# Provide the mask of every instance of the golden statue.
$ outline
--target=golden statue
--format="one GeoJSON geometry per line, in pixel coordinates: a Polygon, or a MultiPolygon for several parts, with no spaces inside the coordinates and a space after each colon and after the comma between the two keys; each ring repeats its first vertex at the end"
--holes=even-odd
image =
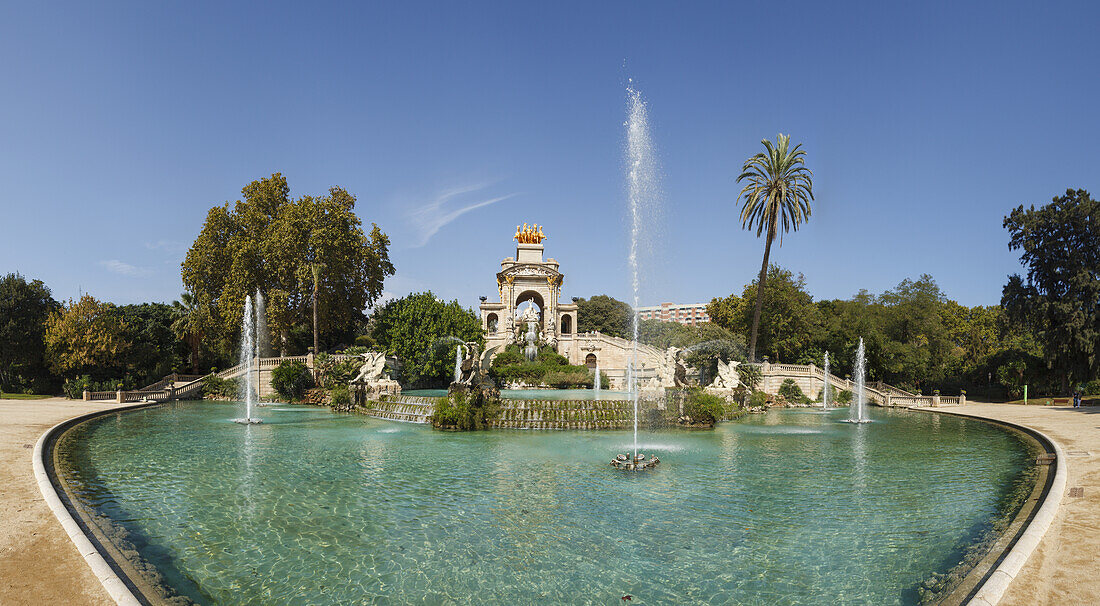
{"type": "Polygon", "coordinates": [[[513,238],[519,243],[524,244],[537,244],[541,243],[545,236],[541,227],[537,225],[530,226],[525,222],[522,227],[517,226],[517,231],[513,238]]]}

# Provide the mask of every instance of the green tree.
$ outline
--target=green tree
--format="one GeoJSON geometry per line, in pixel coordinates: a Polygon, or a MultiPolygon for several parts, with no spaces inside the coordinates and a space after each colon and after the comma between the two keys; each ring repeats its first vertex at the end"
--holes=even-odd
{"type": "Polygon", "coordinates": [[[46,362],[45,331],[46,321],[50,314],[60,310],[61,305],[53,299],[49,288],[40,280],[28,281],[19,273],[13,273],[0,278],[0,388],[10,391],[30,389],[36,391],[46,391],[56,386],[56,382],[49,372],[46,362]]]}
{"type": "Polygon", "coordinates": [[[1051,203],[1039,208],[1019,206],[1004,218],[1003,225],[1010,233],[1009,250],[1022,250],[1021,260],[1027,269],[1026,276],[1012,275],[1003,289],[1002,304],[1011,319],[1029,326],[1034,330],[1043,346],[1045,358],[1052,372],[1060,379],[1062,393],[1068,393],[1071,383],[1087,381],[1096,377],[1100,360],[1096,350],[1100,337],[1100,246],[1100,202],[1093,200],[1087,191],[1068,189],[1064,195],[1053,198],[1051,203]]]}
{"type": "Polygon", "coordinates": [[[630,339],[633,334],[633,316],[634,312],[630,305],[607,295],[597,295],[586,299],[579,299],[577,303],[578,307],[577,315],[578,333],[597,331],[610,336],[630,339]]]}
{"type": "Polygon", "coordinates": [[[126,388],[137,388],[150,384],[179,369],[186,354],[186,344],[177,337],[172,329],[174,314],[172,306],[162,303],[144,303],[140,304],[119,306],[115,308],[125,326],[123,340],[130,344],[116,360],[114,366],[120,371],[120,375],[126,388]]]}
{"type": "Polygon", "coordinates": [[[790,136],[779,134],[774,145],[766,139],[761,140],[767,151],[758,153],[746,161],[737,182],[748,181],[737,197],[742,201],[741,219],[743,227],[751,230],[755,227],[757,237],[765,235],[765,251],[759,277],[748,352],[749,360],[755,360],[760,319],[772,243],[778,235],[782,245],[782,235],[791,230],[795,231],[810,217],[812,194],[812,172],[804,165],[805,155],[800,143],[790,149],[790,136]]]}
{"type": "Polygon", "coordinates": [[[112,304],[98,301],[89,295],[85,295],[77,302],[70,301],[67,307],[51,313],[47,320],[45,334],[46,356],[51,368],[56,374],[69,378],[87,374],[97,379],[117,377],[119,372],[119,360],[131,346],[126,340],[127,327],[116,307],[112,304]]]}
{"type": "MultiPolygon", "coordinates": [[[[732,294],[724,299],[715,299],[708,306],[708,315],[712,308],[719,306],[737,310],[737,315],[719,314],[719,318],[730,324],[721,327],[739,335],[747,333],[758,323],[757,350],[775,361],[794,362],[816,343],[820,329],[818,310],[809,294],[805,291],[805,279],[800,273],[797,277],[790,271],[773,264],[768,270],[768,278],[762,290],[756,281],[745,286],[740,297],[732,294]],[[763,302],[763,315],[760,307],[754,308],[744,303],[756,298],[763,302]]],[[[751,352],[747,355],[751,362],[751,352]]]]}
{"type": "Polygon", "coordinates": [[[384,279],[395,272],[388,255],[389,239],[375,224],[367,234],[354,210],[356,198],[340,187],[331,188],[327,196],[291,198],[286,179],[278,173],[247,185],[231,210],[229,203],[212,208],[181,269],[185,287],[205,309],[192,328],[203,334],[224,359],[230,359],[237,340],[244,299],[259,289],[266,296],[268,323],[282,353],[287,353],[295,331],[310,331],[314,284],[312,268],[316,263],[325,265],[325,280],[318,285],[317,304],[325,312],[318,319],[319,341],[328,346],[353,338],[364,311],[381,296],[384,279]]]}
{"type": "Polygon", "coordinates": [[[430,292],[414,293],[403,298],[390,301],[375,311],[370,321],[371,335],[377,345],[400,360],[399,376],[403,383],[418,387],[444,387],[453,379],[454,357],[458,344],[455,340],[483,344],[480,320],[473,311],[462,307],[456,300],[446,304],[430,292]]]}
{"type": "Polygon", "coordinates": [[[204,333],[204,327],[212,325],[212,320],[209,316],[211,305],[200,303],[197,296],[186,292],[181,294],[180,299],[172,303],[172,309],[173,319],[171,329],[177,337],[187,343],[189,350],[188,354],[192,373],[200,374],[200,362],[202,358],[202,345],[204,333]]]}

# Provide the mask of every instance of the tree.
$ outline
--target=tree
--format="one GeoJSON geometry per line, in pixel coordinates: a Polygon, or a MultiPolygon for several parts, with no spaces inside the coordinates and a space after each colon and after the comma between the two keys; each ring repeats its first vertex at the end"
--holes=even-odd
{"type": "Polygon", "coordinates": [[[46,350],[44,338],[46,321],[50,314],[59,310],[61,305],[52,298],[50,289],[40,280],[28,281],[19,273],[12,273],[0,278],[0,388],[11,391],[27,389],[45,391],[55,386],[46,364],[45,354],[46,350]]]}
{"type": "Polygon", "coordinates": [[[633,317],[634,311],[629,304],[606,295],[597,295],[587,299],[579,299],[577,303],[578,307],[577,316],[578,332],[585,332],[598,331],[606,335],[628,339],[633,337],[633,317]]]}
{"type": "MultiPolygon", "coordinates": [[[[768,272],[768,278],[764,289],[755,281],[745,286],[740,297],[734,294],[722,299],[714,299],[708,306],[708,314],[714,309],[736,310],[736,314],[720,313],[716,316],[720,321],[729,323],[720,326],[734,333],[745,334],[755,325],[759,326],[757,349],[775,361],[794,362],[818,341],[820,326],[818,313],[811,296],[805,291],[805,278],[800,274],[796,277],[792,272],[772,264],[768,272]],[[755,309],[744,303],[755,297],[766,305],[761,306],[768,311],[762,317],[760,305],[755,309]]],[[[716,325],[715,316],[710,316],[716,325]]],[[[747,357],[752,361],[751,352],[747,357]]]]}
{"type": "Polygon", "coordinates": [[[456,300],[446,304],[430,292],[414,293],[403,298],[390,301],[375,311],[370,322],[371,336],[377,345],[400,360],[399,374],[403,383],[423,387],[447,386],[453,378],[454,356],[458,342],[477,342],[480,346],[483,342],[480,320],[472,310],[462,308],[456,300]]]}
{"type": "Polygon", "coordinates": [[[1019,206],[1004,218],[1003,225],[1010,233],[1009,250],[1022,250],[1021,261],[1027,268],[1026,276],[1012,275],[1003,289],[1002,304],[1011,320],[1031,326],[1043,344],[1044,356],[1051,371],[1060,378],[1063,394],[1069,391],[1071,382],[1081,382],[1096,377],[1100,360],[1096,349],[1100,334],[1100,204],[1086,191],[1068,189],[1063,196],[1054,197],[1051,203],[1039,208],[1019,206]]]}
{"type": "Polygon", "coordinates": [[[812,173],[804,164],[805,153],[799,144],[790,149],[790,136],[779,134],[774,145],[766,139],[761,141],[767,150],[747,160],[737,181],[748,180],[738,197],[742,202],[741,220],[743,227],[751,230],[755,227],[757,236],[765,235],[765,252],[759,276],[748,354],[750,361],[755,360],[764,289],[768,271],[771,246],[778,234],[782,245],[782,234],[792,230],[796,231],[811,215],[812,185],[812,173]]]}
{"type": "Polygon", "coordinates": [[[178,338],[186,342],[189,348],[189,355],[192,373],[201,374],[199,369],[202,356],[202,344],[204,333],[204,326],[209,326],[213,323],[209,317],[210,305],[201,303],[196,295],[186,292],[181,294],[180,299],[172,303],[173,320],[171,329],[178,338]]]}
{"type": "Polygon", "coordinates": [[[245,297],[261,290],[266,296],[268,322],[284,355],[292,344],[295,331],[309,331],[314,282],[312,266],[322,263],[326,269],[324,282],[317,287],[317,306],[325,312],[318,320],[319,344],[331,345],[353,338],[364,310],[380,298],[385,278],[395,272],[388,255],[389,237],[374,224],[367,234],[354,210],[356,198],[338,186],[330,189],[327,196],[292,198],[285,178],[277,173],[243,187],[241,197],[230,210],[229,202],[211,209],[181,268],[184,286],[206,310],[191,328],[204,335],[225,360],[231,358],[237,340],[245,297]]]}
{"type": "Polygon", "coordinates": [[[66,308],[51,313],[46,322],[45,340],[47,356],[51,369],[57,374],[69,378],[85,374],[100,379],[117,376],[120,357],[127,352],[130,345],[125,339],[126,325],[116,307],[109,303],[100,302],[89,295],[84,295],[78,302],[70,302],[66,308]]]}
{"type": "Polygon", "coordinates": [[[115,307],[116,311],[125,326],[122,337],[129,345],[116,360],[114,365],[127,388],[139,388],[154,382],[179,369],[186,354],[186,344],[178,338],[172,329],[174,318],[173,306],[162,303],[145,303],[115,307]]]}

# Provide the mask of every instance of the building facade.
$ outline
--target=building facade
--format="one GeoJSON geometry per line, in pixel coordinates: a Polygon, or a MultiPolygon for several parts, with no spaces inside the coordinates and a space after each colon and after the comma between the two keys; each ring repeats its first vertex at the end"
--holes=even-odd
{"type": "Polygon", "coordinates": [[[687,325],[694,325],[710,321],[706,308],[706,304],[681,304],[666,302],[656,306],[638,307],[636,311],[642,320],[659,320],[665,322],[676,322],[687,325]]]}

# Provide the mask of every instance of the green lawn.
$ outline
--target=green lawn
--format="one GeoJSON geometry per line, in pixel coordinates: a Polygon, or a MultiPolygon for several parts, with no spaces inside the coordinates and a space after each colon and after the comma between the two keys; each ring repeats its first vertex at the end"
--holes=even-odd
{"type": "Polygon", "coordinates": [[[31,400],[46,399],[53,396],[48,395],[32,394],[8,393],[0,392],[0,399],[23,400],[31,400]]]}

